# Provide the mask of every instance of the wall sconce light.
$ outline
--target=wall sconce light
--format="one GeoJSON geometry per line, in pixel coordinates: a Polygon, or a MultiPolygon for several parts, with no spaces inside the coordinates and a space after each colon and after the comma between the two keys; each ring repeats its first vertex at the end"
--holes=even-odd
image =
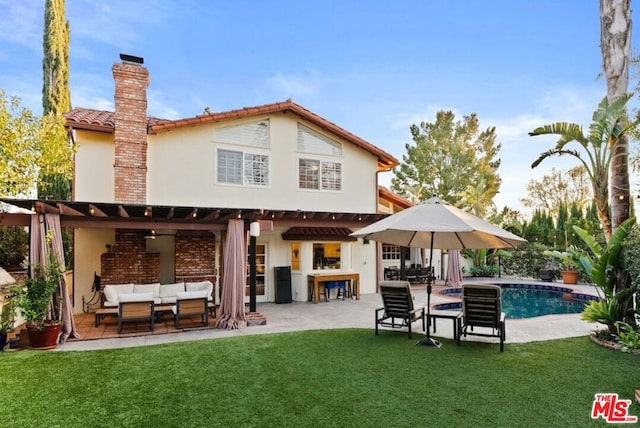
{"type": "Polygon", "coordinates": [[[259,237],[260,235],[260,223],[258,222],[254,222],[250,223],[250,236],[255,237],[259,237]]]}

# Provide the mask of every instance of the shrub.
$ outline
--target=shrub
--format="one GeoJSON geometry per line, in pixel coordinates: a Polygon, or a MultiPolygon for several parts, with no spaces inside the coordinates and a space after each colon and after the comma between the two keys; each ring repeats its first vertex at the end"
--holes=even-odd
{"type": "Polygon", "coordinates": [[[475,277],[493,277],[498,274],[499,270],[498,265],[493,265],[484,264],[470,267],[470,271],[471,275],[475,277]]]}
{"type": "Polygon", "coordinates": [[[0,267],[9,268],[15,268],[20,267],[26,259],[28,254],[28,234],[24,228],[19,226],[0,226],[0,267]]]}
{"type": "Polygon", "coordinates": [[[623,322],[617,322],[618,332],[616,336],[617,343],[622,346],[622,350],[626,352],[630,352],[634,350],[640,349],[640,331],[632,326],[623,322]]]}
{"type": "Polygon", "coordinates": [[[512,257],[508,258],[502,258],[501,263],[502,273],[506,276],[521,278],[539,278],[540,269],[548,269],[554,271],[556,278],[559,274],[560,268],[559,262],[551,257],[544,256],[543,252],[550,248],[546,246],[535,242],[528,242],[523,244],[515,249],[511,250],[512,257]]]}

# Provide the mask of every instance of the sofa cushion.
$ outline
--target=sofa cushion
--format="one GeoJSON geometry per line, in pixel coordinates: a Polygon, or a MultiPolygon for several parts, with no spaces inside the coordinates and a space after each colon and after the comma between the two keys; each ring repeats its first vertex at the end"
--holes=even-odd
{"type": "Polygon", "coordinates": [[[138,293],[152,293],[154,299],[155,298],[160,298],[160,283],[150,283],[148,284],[135,284],[134,286],[133,293],[137,294],[138,293]]]}
{"type": "Polygon", "coordinates": [[[176,296],[178,300],[189,299],[201,298],[208,297],[207,291],[205,290],[200,290],[198,291],[197,291],[178,292],[176,296]]]}
{"type": "Polygon", "coordinates": [[[154,297],[152,292],[148,292],[146,293],[132,293],[122,294],[118,296],[119,303],[120,302],[128,302],[143,301],[154,300],[154,297]]]}
{"type": "Polygon", "coordinates": [[[171,304],[176,304],[177,299],[175,295],[171,296],[161,297],[160,300],[160,304],[164,305],[171,304]]]}
{"type": "Polygon", "coordinates": [[[106,285],[103,290],[105,298],[108,302],[117,304],[118,300],[118,296],[121,294],[129,294],[133,293],[134,286],[132,282],[128,284],[122,284],[106,285]]]}
{"type": "Polygon", "coordinates": [[[199,291],[206,290],[207,292],[207,297],[211,300],[213,292],[213,283],[210,281],[202,281],[198,282],[185,282],[185,292],[195,291],[199,291]]]}
{"type": "Polygon", "coordinates": [[[177,292],[185,292],[185,284],[181,282],[180,283],[164,284],[160,286],[160,292],[159,297],[163,299],[170,297],[175,298],[177,292]]]}

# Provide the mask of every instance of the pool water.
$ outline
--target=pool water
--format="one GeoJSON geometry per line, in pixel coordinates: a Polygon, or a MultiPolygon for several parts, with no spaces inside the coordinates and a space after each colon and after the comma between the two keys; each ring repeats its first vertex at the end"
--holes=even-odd
{"type": "MultiPolygon", "coordinates": [[[[588,302],[585,300],[576,300],[568,298],[571,290],[547,286],[523,285],[502,285],[502,309],[508,319],[517,319],[530,318],[553,314],[564,314],[581,313],[588,302]]],[[[461,308],[461,303],[434,305],[434,309],[452,309],[461,308]]],[[[447,289],[441,293],[448,296],[460,298],[460,289],[447,289]]],[[[590,296],[582,296],[587,300],[590,296]]]]}
{"type": "Polygon", "coordinates": [[[586,303],[574,300],[568,300],[563,298],[563,293],[551,291],[513,288],[503,288],[502,293],[502,299],[503,311],[508,319],[516,319],[529,318],[552,314],[563,314],[578,313],[582,312],[585,307],[586,303]]]}

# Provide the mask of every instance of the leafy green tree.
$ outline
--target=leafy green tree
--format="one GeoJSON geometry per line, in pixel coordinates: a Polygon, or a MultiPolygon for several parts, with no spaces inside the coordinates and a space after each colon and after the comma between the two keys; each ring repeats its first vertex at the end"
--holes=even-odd
{"type": "Polygon", "coordinates": [[[552,218],[546,211],[540,210],[535,210],[530,221],[523,224],[522,232],[521,236],[531,242],[536,242],[546,246],[553,247],[555,226],[552,218]]]}
{"type": "Polygon", "coordinates": [[[13,196],[28,195],[33,192],[38,175],[45,175],[58,174],[70,180],[72,171],[72,159],[69,155],[69,147],[66,139],[67,134],[62,123],[50,114],[41,118],[35,115],[28,109],[21,106],[20,98],[14,96],[8,99],[4,91],[0,89],[0,196],[13,196]]]}
{"type": "MultiPolygon", "coordinates": [[[[69,24],[65,17],[65,0],[46,0],[44,15],[43,60],[43,84],[42,97],[43,115],[49,115],[63,123],[62,114],[71,109],[69,86],[69,24]]],[[[65,174],[55,174],[41,174],[38,183],[38,197],[42,199],[68,200],[71,196],[71,185],[70,178],[65,174]]],[[[70,146],[67,154],[71,159],[72,151],[70,146]]],[[[68,142],[66,136],[64,141],[68,142]]]]}
{"type": "Polygon", "coordinates": [[[581,165],[565,170],[560,170],[553,168],[539,180],[530,180],[527,186],[527,196],[520,199],[523,205],[530,208],[544,209],[553,214],[557,214],[560,206],[565,203],[575,201],[584,206],[592,197],[589,179],[586,169],[581,165]]]}
{"type": "Polygon", "coordinates": [[[502,145],[495,143],[496,137],[495,126],[482,131],[476,114],[465,116],[457,122],[453,111],[438,111],[434,123],[424,122],[410,127],[413,142],[405,145],[406,153],[400,166],[393,170],[395,175],[391,182],[391,190],[415,202],[423,201],[434,195],[439,196],[462,209],[472,211],[483,218],[493,206],[493,199],[502,183],[497,171],[501,161],[496,157],[502,145]]]}
{"type": "Polygon", "coordinates": [[[575,123],[559,122],[534,129],[529,135],[533,136],[553,134],[560,136],[555,147],[541,154],[532,164],[532,168],[536,167],[543,161],[552,156],[570,155],[579,160],[586,170],[590,180],[599,219],[607,240],[611,237],[612,226],[609,208],[609,168],[616,145],[625,134],[634,126],[624,120],[625,107],[631,95],[627,95],[610,104],[606,97],[600,102],[598,109],[594,112],[588,135],[584,134],[581,126],[575,123]],[[581,150],[567,148],[568,143],[577,142],[581,150]]]}

